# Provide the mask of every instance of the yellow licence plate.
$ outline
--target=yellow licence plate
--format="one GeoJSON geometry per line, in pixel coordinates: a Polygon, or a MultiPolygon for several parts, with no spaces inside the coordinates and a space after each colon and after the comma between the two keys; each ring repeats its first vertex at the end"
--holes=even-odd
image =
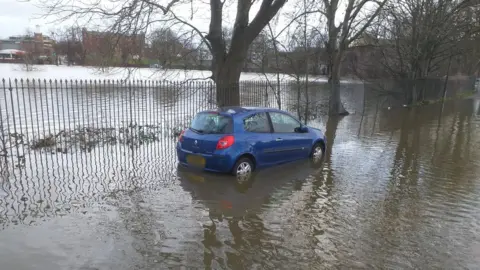
{"type": "Polygon", "coordinates": [[[204,157],[196,155],[188,155],[187,158],[187,163],[194,166],[199,167],[205,167],[205,164],[206,162],[204,157]]]}

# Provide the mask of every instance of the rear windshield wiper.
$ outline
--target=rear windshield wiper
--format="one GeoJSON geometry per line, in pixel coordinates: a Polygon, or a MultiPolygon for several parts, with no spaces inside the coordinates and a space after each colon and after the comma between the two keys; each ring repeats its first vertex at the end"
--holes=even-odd
{"type": "Polygon", "coordinates": [[[195,129],[191,127],[190,128],[191,130],[197,133],[202,134],[205,132],[202,130],[195,129]]]}

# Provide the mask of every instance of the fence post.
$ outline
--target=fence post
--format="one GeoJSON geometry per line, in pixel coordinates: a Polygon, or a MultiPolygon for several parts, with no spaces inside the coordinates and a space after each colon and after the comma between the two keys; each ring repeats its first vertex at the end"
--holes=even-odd
{"type": "MultiPolygon", "coordinates": [[[[0,108],[0,132],[1,132],[0,136],[0,141],[2,145],[2,154],[4,158],[5,165],[9,164],[8,163],[8,154],[7,143],[6,138],[7,140],[7,136],[5,133],[4,120],[1,105],[0,108]]],[[[2,82],[4,94],[6,93],[5,79],[2,79],[2,82]]],[[[7,133],[8,135],[8,131],[7,129],[7,133]]]]}
{"type": "Polygon", "coordinates": [[[130,79],[128,82],[128,91],[129,96],[128,100],[129,110],[129,120],[127,125],[128,127],[132,126],[133,113],[132,110],[132,87],[130,79]]]}
{"type": "MultiPolygon", "coordinates": [[[[12,115],[14,131],[15,137],[17,134],[17,129],[16,125],[14,105],[13,96],[13,89],[12,84],[10,79],[9,78],[9,82],[10,100],[12,108],[12,115]]],[[[15,143],[17,158],[19,154],[18,144],[16,144],[16,140],[15,139],[15,143]]],[[[10,131],[9,134],[8,138],[11,142],[10,133],[10,131]]],[[[17,79],[15,79],[15,85],[17,85],[17,79]]]]}

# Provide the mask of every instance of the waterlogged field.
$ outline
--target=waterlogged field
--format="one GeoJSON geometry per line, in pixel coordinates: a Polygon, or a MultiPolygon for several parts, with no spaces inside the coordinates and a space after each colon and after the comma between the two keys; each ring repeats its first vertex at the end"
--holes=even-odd
{"type": "Polygon", "coordinates": [[[63,153],[34,151],[25,158],[25,166],[4,177],[0,189],[0,259],[4,269],[136,269],[193,268],[344,269],[422,268],[475,269],[480,262],[476,255],[480,249],[479,222],[480,138],[476,135],[480,127],[480,101],[473,99],[444,104],[408,109],[382,110],[376,117],[373,110],[367,110],[366,116],[353,115],[338,121],[317,122],[318,126],[326,127],[331,149],[322,168],[305,161],[265,170],[243,183],[230,177],[192,172],[177,167],[174,152],[175,138],[164,138],[156,142],[130,147],[120,144],[95,147],[90,150],[63,153]]]}
{"type": "MultiPolygon", "coordinates": [[[[328,101],[328,87],[319,81],[311,85],[307,104],[305,95],[289,84],[282,84],[280,100],[283,108],[298,116],[307,117],[309,123],[324,130],[328,138],[328,154],[322,166],[303,161],[260,171],[244,182],[228,176],[194,172],[178,167],[175,156],[175,144],[179,131],[186,127],[197,110],[214,108],[212,91],[208,83],[121,86],[108,84],[48,83],[41,85],[17,81],[16,87],[6,86],[0,94],[1,133],[2,162],[0,182],[0,269],[226,269],[477,269],[479,264],[480,238],[480,178],[480,100],[476,98],[412,108],[395,107],[388,109],[370,95],[366,95],[364,84],[342,84],[342,99],[352,115],[339,120],[325,118],[325,105],[328,101]]],[[[261,83],[244,82],[241,94],[241,104],[252,106],[276,106],[278,99],[261,83]]],[[[86,73],[70,74],[67,79],[91,75],[89,69],[73,67],[86,73]]]]}

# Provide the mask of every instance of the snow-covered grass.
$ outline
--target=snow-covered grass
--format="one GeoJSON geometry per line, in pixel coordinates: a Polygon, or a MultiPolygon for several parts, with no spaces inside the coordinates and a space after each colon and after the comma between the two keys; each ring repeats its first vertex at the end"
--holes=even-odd
{"type": "MultiPolygon", "coordinates": [[[[102,70],[97,67],[73,66],[36,65],[34,71],[26,71],[21,64],[0,64],[0,79],[43,79],[92,80],[122,80],[126,79],[133,80],[159,80],[178,81],[207,79],[211,75],[211,71],[189,70],[177,70],[179,69],[166,70],[147,68],[118,68],[112,67],[102,70]]],[[[270,73],[266,74],[256,73],[251,73],[243,72],[241,76],[240,80],[245,81],[259,81],[270,80],[274,83],[277,79],[276,74],[270,73]]],[[[309,75],[309,81],[316,82],[327,82],[326,76],[315,76],[309,75]]],[[[279,78],[283,81],[288,81],[293,80],[291,76],[282,73],[279,78]]]]}

